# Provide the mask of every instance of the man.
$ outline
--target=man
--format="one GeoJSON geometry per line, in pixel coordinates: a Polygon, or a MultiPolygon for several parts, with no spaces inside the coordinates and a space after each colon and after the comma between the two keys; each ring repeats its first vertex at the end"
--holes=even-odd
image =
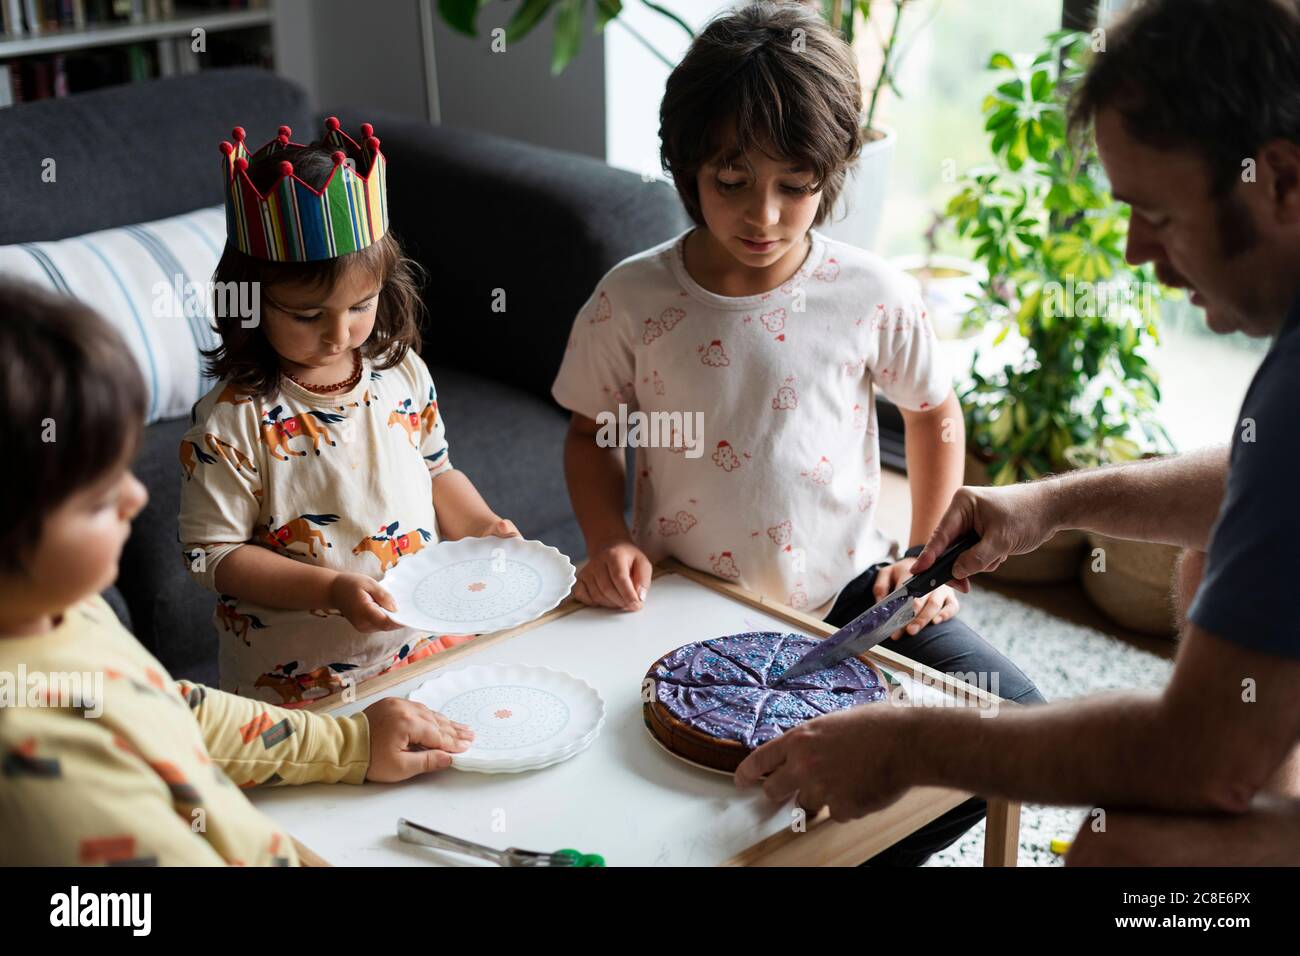
{"type": "Polygon", "coordinates": [[[1126,257],[1133,263],[1153,262],[1161,282],[1188,289],[1211,329],[1275,339],[1247,394],[1230,446],[1172,458],[1085,471],[1006,488],[961,488],[913,569],[923,571],[958,536],[972,527],[983,537],[955,566],[960,588],[969,590],[968,578],[1038,546],[1062,528],[1081,528],[1121,538],[1164,542],[1188,549],[1177,588],[1187,615],[1171,682],[1161,694],[1123,693],[1027,708],[1003,708],[990,720],[973,709],[864,707],[811,721],[755,751],[736,771],[740,786],[759,782],[774,800],[797,793],[800,806],[845,820],[885,807],[913,785],[938,785],[1035,802],[1097,806],[1079,832],[1067,861],[1072,864],[1273,865],[1300,862],[1300,604],[1292,590],[1300,563],[1300,516],[1294,499],[1300,459],[1300,0],[1145,0],[1114,28],[1076,95],[1071,124],[1091,125],[1116,197],[1133,207],[1126,257]]]}

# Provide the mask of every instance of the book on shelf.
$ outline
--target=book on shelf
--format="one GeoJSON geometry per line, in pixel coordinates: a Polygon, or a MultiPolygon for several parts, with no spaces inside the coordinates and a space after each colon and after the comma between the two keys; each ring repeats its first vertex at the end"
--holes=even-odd
{"type": "MultiPolygon", "coordinates": [[[[59,44],[59,52],[25,52],[22,39],[63,30],[73,32],[78,21],[88,30],[130,22],[133,11],[148,17],[176,18],[176,7],[168,0],[0,0],[0,107],[54,97],[73,95],[93,89],[154,78],[196,73],[202,68],[248,65],[274,68],[274,51],[267,25],[235,25],[208,31],[204,53],[194,51],[190,34],[165,35],[119,43],[59,44]]],[[[182,0],[181,16],[201,18],[203,9],[217,14],[238,9],[267,9],[266,0],[182,0]]]]}
{"type": "MultiPolygon", "coordinates": [[[[168,21],[178,18],[176,0],[0,0],[0,42],[61,32],[115,24],[139,24],[168,21]]],[[[265,9],[267,0],[182,0],[179,13],[183,16],[201,15],[205,13],[265,9]]]]}

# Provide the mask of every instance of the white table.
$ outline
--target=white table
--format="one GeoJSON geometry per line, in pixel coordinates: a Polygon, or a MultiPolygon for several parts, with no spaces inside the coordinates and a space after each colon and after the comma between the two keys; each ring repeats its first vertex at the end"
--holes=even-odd
{"type": "MultiPolygon", "coordinates": [[[[966,799],[967,793],[917,787],[891,808],[846,825],[818,818],[796,833],[793,801],[778,807],[757,789],[737,790],[730,776],[689,766],[661,749],[642,723],[641,680],[661,655],[687,642],[750,630],[795,630],[819,637],[832,629],[818,621],[670,563],[659,570],[645,608],[635,614],[590,608],[568,601],[533,625],[482,637],[359,687],[357,700],[330,711],[346,715],[360,710],[378,696],[403,696],[444,669],[491,663],[537,664],[568,672],[594,685],[606,703],[606,724],[588,750],[556,766],[518,774],[483,774],[446,770],[397,784],[315,785],[252,790],[249,798],[315,854],[336,865],[487,865],[459,855],[400,842],[394,834],[398,817],[488,845],[548,851],[565,848],[603,855],[609,866],[859,862],[966,799]]],[[[1016,845],[1016,804],[991,804],[989,862],[1003,862],[1016,845]]],[[[917,686],[915,667],[885,652],[881,663],[914,693],[943,695],[942,688],[917,686]]]]}

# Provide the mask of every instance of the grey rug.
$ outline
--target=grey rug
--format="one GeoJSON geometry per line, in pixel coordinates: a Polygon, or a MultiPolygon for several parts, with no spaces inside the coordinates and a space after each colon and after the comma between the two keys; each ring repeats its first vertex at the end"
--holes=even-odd
{"type": "MultiPolygon", "coordinates": [[[[992,591],[977,588],[971,594],[961,596],[963,621],[1020,666],[1049,701],[1125,689],[1158,689],[1166,685],[1173,663],[1090,628],[1076,625],[992,591]]],[[[1021,811],[1018,866],[1062,866],[1065,858],[1051,851],[1052,839],[1070,841],[1086,816],[1089,807],[1067,808],[1025,804],[1021,811]]],[[[982,866],[985,825],[981,822],[950,847],[932,857],[925,866],[982,866]]]]}

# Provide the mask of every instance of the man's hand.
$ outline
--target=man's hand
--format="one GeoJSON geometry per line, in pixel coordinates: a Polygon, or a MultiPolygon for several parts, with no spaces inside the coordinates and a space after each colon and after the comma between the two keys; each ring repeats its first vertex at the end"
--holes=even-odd
{"type": "MultiPolygon", "coordinates": [[[[916,616],[908,626],[889,636],[894,641],[906,635],[913,635],[929,624],[950,619],[956,615],[960,606],[953,589],[945,584],[913,601],[917,612],[916,616]]],[[[904,558],[879,570],[873,585],[873,594],[877,603],[912,576],[912,569],[917,559],[904,558]]]]}
{"type": "Polygon", "coordinates": [[[452,754],[465,751],[474,737],[473,731],[465,725],[453,721],[423,705],[410,700],[389,697],[380,700],[364,709],[370,728],[371,758],[366,780],[380,782],[394,782],[451,766],[452,754]]]}
{"type": "Polygon", "coordinates": [[[797,804],[813,817],[826,805],[833,820],[843,823],[891,805],[911,786],[901,765],[907,744],[900,732],[907,714],[901,709],[884,702],[833,713],[805,722],[753,751],[737,768],[734,779],[738,787],[754,786],[766,774],[762,789],[770,799],[783,803],[790,795],[797,794],[797,804]]]}
{"type": "Polygon", "coordinates": [[[349,623],[359,632],[366,633],[399,629],[403,626],[390,618],[384,611],[396,611],[396,605],[390,594],[376,581],[364,574],[345,572],[339,572],[329,587],[330,606],[338,609],[349,623]]]}
{"type": "Polygon", "coordinates": [[[982,539],[958,557],[954,569],[953,587],[965,592],[970,590],[969,578],[975,574],[996,569],[1011,555],[1027,553],[1040,546],[1060,530],[1053,499],[1056,484],[1049,480],[995,488],[966,486],[958,489],[924,549],[910,569],[914,574],[923,572],[962,535],[973,528],[982,539]]]}
{"type": "Polygon", "coordinates": [[[573,592],[574,597],[585,604],[631,611],[639,610],[644,604],[652,576],[652,567],[646,555],[629,539],[622,539],[606,545],[599,545],[590,551],[588,560],[578,572],[573,592]]]}

